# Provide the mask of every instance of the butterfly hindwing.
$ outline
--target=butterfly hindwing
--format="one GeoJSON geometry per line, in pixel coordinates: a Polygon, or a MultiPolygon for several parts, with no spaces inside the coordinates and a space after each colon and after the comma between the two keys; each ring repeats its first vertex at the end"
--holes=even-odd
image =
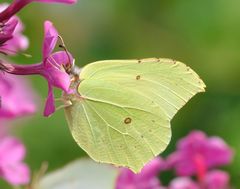
{"type": "Polygon", "coordinates": [[[114,164],[120,166],[125,166],[137,172],[151,159],[163,151],[167,146],[171,137],[170,121],[177,111],[194,95],[199,92],[204,91],[205,86],[197,74],[183,64],[169,59],[147,59],[143,60],[123,60],[101,61],[87,65],[82,71],[80,75],[80,84],[78,88],[78,93],[82,98],[72,99],[73,106],[66,108],[66,116],[73,136],[77,143],[96,161],[114,164]]]}

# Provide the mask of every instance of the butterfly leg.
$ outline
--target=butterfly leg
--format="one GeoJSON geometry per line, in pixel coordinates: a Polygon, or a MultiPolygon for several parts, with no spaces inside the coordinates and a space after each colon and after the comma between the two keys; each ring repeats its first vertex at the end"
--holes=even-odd
{"type": "MultiPolygon", "coordinates": [[[[72,102],[70,100],[66,100],[65,102],[64,100],[64,104],[57,107],[56,110],[58,110],[68,107],[72,105],[72,102]]],[[[63,99],[58,99],[61,100],[63,99]]]]}

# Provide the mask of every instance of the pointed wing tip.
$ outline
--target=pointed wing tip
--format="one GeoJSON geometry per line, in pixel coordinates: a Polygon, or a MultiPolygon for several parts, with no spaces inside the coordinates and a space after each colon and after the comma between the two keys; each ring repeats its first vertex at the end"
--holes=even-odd
{"type": "Polygon", "coordinates": [[[200,92],[206,92],[206,88],[207,88],[205,84],[203,87],[202,85],[202,91],[200,92]]]}
{"type": "Polygon", "coordinates": [[[206,87],[206,85],[200,77],[199,78],[199,82],[200,88],[199,92],[206,92],[207,85],[206,87]]]}

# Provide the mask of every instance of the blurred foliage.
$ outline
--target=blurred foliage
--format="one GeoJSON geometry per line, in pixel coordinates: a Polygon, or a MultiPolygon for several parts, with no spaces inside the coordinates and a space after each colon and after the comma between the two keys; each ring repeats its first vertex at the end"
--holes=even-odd
{"type": "MultiPolygon", "coordinates": [[[[132,0],[90,0],[79,0],[77,5],[70,6],[33,3],[27,7],[19,14],[27,27],[25,34],[29,36],[31,46],[27,52],[33,56],[29,59],[22,56],[15,57],[13,61],[21,63],[32,63],[41,61],[41,47],[43,35],[43,22],[47,19],[52,20],[64,39],[67,46],[76,59],[76,64],[82,66],[90,62],[105,59],[121,59],[155,57],[167,57],[179,60],[187,64],[195,70],[207,84],[207,92],[196,96],[178,113],[172,122],[173,138],[169,147],[162,155],[166,157],[175,147],[176,141],[191,130],[198,129],[205,131],[210,135],[219,135],[229,143],[235,151],[235,156],[233,164],[227,167],[231,174],[232,181],[236,187],[240,187],[239,179],[240,173],[240,135],[237,131],[240,126],[240,89],[239,85],[240,77],[240,42],[240,14],[239,9],[240,1],[236,0],[229,1],[221,0],[202,1],[194,0],[183,1],[179,0],[150,0],[146,1],[132,0]]],[[[49,118],[42,117],[43,106],[47,93],[46,81],[39,77],[31,77],[33,86],[39,93],[41,100],[39,113],[31,118],[23,121],[18,121],[16,134],[23,139],[28,149],[27,160],[33,170],[38,170],[43,161],[49,162],[49,169],[52,170],[65,164],[71,160],[79,157],[85,154],[74,142],[68,130],[63,111],[59,111],[49,118]]],[[[56,97],[61,95],[59,90],[56,97]]],[[[4,189],[8,187],[4,185],[4,189]]]]}

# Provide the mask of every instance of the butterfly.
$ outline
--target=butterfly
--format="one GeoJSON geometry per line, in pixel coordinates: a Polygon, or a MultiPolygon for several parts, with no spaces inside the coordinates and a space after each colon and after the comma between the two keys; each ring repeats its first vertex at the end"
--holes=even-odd
{"type": "Polygon", "coordinates": [[[86,65],[72,83],[73,94],[64,94],[64,98],[66,102],[70,102],[70,106],[65,107],[65,113],[68,124],[73,137],[79,146],[93,159],[98,162],[114,164],[113,165],[127,167],[137,173],[146,163],[165,150],[169,143],[171,138],[171,132],[170,121],[182,106],[184,106],[195,94],[205,91],[205,84],[193,70],[182,63],[171,59],[157,58],[148,58],[150,59],[132,60],[113,60],[99,61],[86,65]]]}

